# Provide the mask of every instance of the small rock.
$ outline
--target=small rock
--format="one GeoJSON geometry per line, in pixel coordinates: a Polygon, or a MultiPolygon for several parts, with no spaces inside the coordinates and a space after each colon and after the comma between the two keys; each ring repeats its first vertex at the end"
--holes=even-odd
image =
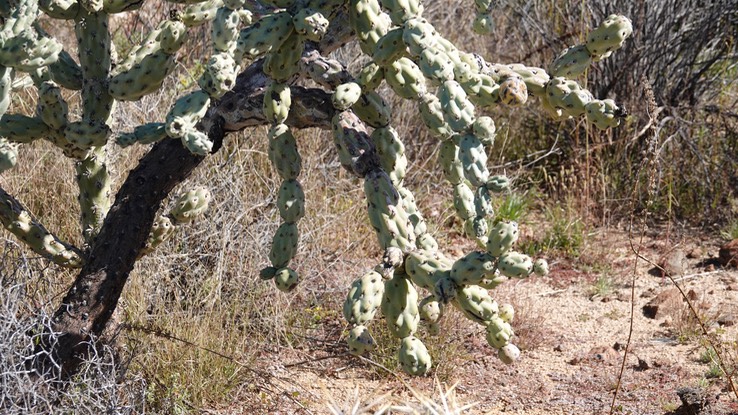
{"type": "Polygon", "coordinates": [[[649,369],[653,367],[653,365],[650,361],[650,359],[646,358],[638,357],[638,363],[635,367],[635,370],[640,371],[644,371],[649,369]]]}
{"type": "Polygon", "coordinates": [[[682,299],[678,289],[674,288],[670,288],[663,291],[643,306],[643,313],[645,317],[653,319],[658,319],[663,317],[671,311],[675,310],[682,305],[682,299]]]}
{"type": "Polygon", "coordinates": [[[562,352],[566,350],[566,346],[562,344],[558,344],[552,349],[557,352],[562,352]]]}
{"type": "Polygon", "coordinates": [[[679,413],[693,414],[697,415],[702,413],[702,411],[709,405],[704,391],[698,388],[686,387],[678,388],[676,392],[682,402],[681,411],[683,411],[679,413]]]}
{"type": "Polygon", "coordinates": [[[714,264],[710,263],[712,264],[707,265],[707,267],[705,269],[706,272],[711,272],[715,270],[715,268],[714,264]]]}
{"type": "Polygon", "coordinates": [[[614,365],[618,363],[620,359],[620,354],[613,348],[609,346],[595,346],[583,355],[573,359],[568,363],[573,364],[577,364],[585,362],[601,363],[609,365],[614,365]]]}
{"type": "Polygon", "coordinates": [[[730,291],[738,291],[738,284],[731,284],[727,286],[727,290],[730,291]]]}
{"type": "Polygon", "coordinates": [[[701,258],[704,254],[703,250],[699,246],[690,250],[687,254],[687,258],[692,259],[696,259],[701,258]]]}
{"type": "Polygon", "coordinates": [[[718,317],[717,322],[719,325],[727,327],[734,326],[736,322],[736,318],[734,314],[730,313],[725,313],[727,314],[723,314],[718,317]]]}
{"type": "Polygon", "coordinates": [[[661,268],[661,277],[670,276],[677,276],[684,275],[686,270],[685,263],[686,255],[681,249],[676,249],[662,257],[658,264],[661,268]]]}
{"type": "Polygon", "coordinates": [[[734,239],[720,247],[719,254],[719,261],[723,266],[728,267],[738,267],[738,239],[734,239]]]}

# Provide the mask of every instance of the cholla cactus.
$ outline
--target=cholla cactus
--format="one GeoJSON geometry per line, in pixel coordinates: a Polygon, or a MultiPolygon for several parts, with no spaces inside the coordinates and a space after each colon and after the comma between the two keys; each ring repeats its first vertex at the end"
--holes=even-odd
{"type": "MultiPolygon", "coordinates": [[[[171,0],[176,11],[166,17],[123,59],[117,59],[111,40],[110,15],[140,9],[142,0],[11,0],[0,12],[0,172],[17,164],[17,146],[46,138],[76,162],[82,233],[86,246],[79,249],[51,234],[15,199],[0,188],[0,222],[35,251],[61,266],[83,268],[57,314],[57,330],[71,334],[57,346],[65,371],[72,371],[84,339],[103,330],[136,259],[154,250],[184,223],[202,215],[211,200],[208,190],[200,187],[182,196],[167,215],[156,211],[173,186],[181,182],[206,156],[218,150],[226,133],[255,125],[268,125],[268,155],[281,182],[277,204],[282,221],[269,248],[270,265],[259,273],[282,291],[291,291],[301,279],[291,263],[299,254],[299,222],[305,213],[305,196],[299,180],[303,162],[292,129],[314,125],[331,130],[341,166],[363,179],[369,219],[386,254],[383,263],[354,282],[344,305],[344,315],[353,326],[348,341],[354,354],[372,350],[374,344],[368,326],[380,309],[392,334],[401,339],[398,359],[409,374],[425,374],[432,366],[428,350],[416,336],[421,320],[435,329],[449,302],[472,320],[485,326],[488,340],[506,363],[515,360],[520,352],[512,344],[511,309],[501,311],[487,290],[508,279],[549,272],[545,261],[512,251],[518,232],[516,223],[495,222],[491,198],[509,187],[507,177],[489,174],[486,152],[495,139],[495,122],[481,114],[485,107],[527,105],[534,96],[554,117],[584,117],[599,128],[615,127],[624,113],[613,100],[599,100],[574,80],[592,62],[607,58],[632,32],[629,20],[621,16],[611,16],[588,36],[586,43],[566,49],[546,70],[519,64],[491,63],[450,43],[424,18],[421,0],[171,0]],[[391,125],[391,108],[376,90],[383,82],[399,97],[417,102],[421,121],[441,142],[440,167],[454,190],[454,205],[467,233],[482,249],[454,261],[444,257],[404,181],[408,166],[403,139],[391,125]],[[211,26],[211,51],[196,89],[178,97],[164,120],[152,120],[127,132],[118,132],[112,122],[116,101],[135,101],[158,90],[174,69],[179,50],[187,43],[188,29],[205,23],[211,26]],[[112,203],[106,148],[158,143],[131,173],[112,203]],[[76,60],[38,24],[42,12],[52,19],[73,20],[79,54],[76,60]],[[11,112],[13,85],[27,74],[38,91],[37,112],[29,115],[11,112]],[[353,39],[370,60],[355,74],[324,55],[353,39]],[[80,108],[70,109],[61,89],[79,90],[80,108]],[[321,88],[306,89],[294,86],[299,78],[312,78],[321,88]],[[419,288],[431,292],[419,304],[419,288]],[[99,297],[107,299],[102,307],[91,307],[99,297]]],[[[488,32],[494,27],[493,0],[476,0],[475,31],[488,32]]]]}

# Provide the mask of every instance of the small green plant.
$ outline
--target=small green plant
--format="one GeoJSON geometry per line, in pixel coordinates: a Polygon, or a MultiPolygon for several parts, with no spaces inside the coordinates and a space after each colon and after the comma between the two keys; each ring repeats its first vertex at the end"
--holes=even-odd
{"type": "Polygon", "coordinates": [[[735,218],[731,221],[730,221],[720,233],[721,237],[727,240],[731,240],[738,239],[738,219],[735,218]]]}
{"type": "Polygon", "coordinates": [[[530,203],[529,198],[527,193],[520,194],[518,193],[510,193],[502,200],[497,210],[496,221],[506,220],[520,222],[523,217],[527,214],[530,203]]]}
{"type": "Polygon", "coordinates": [[[613,281],[611,277],[607,275],[599,275],[592,284],[590,288],[590,298],[599,298],[604,297],[610,294],[614,291],[614,286],[613,281]]]}

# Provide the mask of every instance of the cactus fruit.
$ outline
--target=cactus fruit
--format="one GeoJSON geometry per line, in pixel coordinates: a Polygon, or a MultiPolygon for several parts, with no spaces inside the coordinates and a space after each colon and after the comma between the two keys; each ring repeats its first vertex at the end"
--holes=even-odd
{"type": "Polygon", "coordinates": [[[146,255],[152,252],[160,245],[168,239],[174,232],[176,228],[169,217],[165,216],[159,216],[154,222],[146,242],[145,246],[141,249],[140,256],[146,255]]]}
{"type": "Polygon", "coordinates": [[[487,250],[493,257],[499,257],[509,251],[517,240],[519,235],[518,224],[513,221],[499,221],[490,231],[487,244],[487,250]]]}
{"type": "Polygon", "coordinates": [[[169,214],[179,223],[187,223],[193,221],[205,212],[208,208],[211,197],[210,191],[204,187],[197,187],[183,194],[175,201],[174,205],[169,214]]]}
{"type": "Polygon", "coordinates": [[[597,127],[602,130],[613,127],[618,127],[620,120],[624,115],[624,111],[618,107],[612,99],[606,99],[604,100],[592,100],[585,105],[584,107],[587,119],[587,121],[593,124],[597,127]]]}
{"type": "Polygon", "coordinates": [[[626,38],[632,34],[632,23],[628,18],[621,15],[610,15],[594,30],[588,34],[587,38],[586,47],[596,61],[607,57],[615,50],[622,47],[626,38]]]}
{"type": "Polygon", "coordinates": [[[499,93],[500,101],[504,104],[513,107],[521,106],[527,102],[528,93],[526,85],[522,78],[516,74],[515,76],[509,76],[500,83],[499,88],[499,93]]]}
{"type": "Polygon", "coordinates": [[[413,335],[417,330],[420,317],[418,307],[418,293],[408,277],[404,275],[396,273],[392,279],[384,282],[385,285],[381,307],[382,312],[386,320],[387,326],[391,334],[398,338],[404,338],[413,335]]]}
{"type": "Polygon", "coordinates": [[[418,306],[421,320],[431,326],[438,323],[443,315],[444,305],[437,301],[435,296],[432,295],[425,298],[420,302],[418,306]]]}
{"type": "Polygon", "coordinates": [[[352,324],[362,325],[367,323],[373,319],[382,302],[385,288],[385,284],[382,275],[375,271],[369,271],[360,278],[353,282],[343,306],[343,314],[347,321],[352,324]]]}
{"type": "Polygon", "coordinates": [[[297,286],[299,281],[299,275],[295,270],[285,267],[277,270],[274,276],[274,281],[276,286],[280,291],[285,292],[290,292],[297,286]]]}
{"type": "Polygon", "coordinates": [[[232,89],[236,82],[237,75],[241,67],[237,65],[231,54],[225,53],[214,53],[205,65],[205,70],[198,81],[198,85],[212,98],[219,99],[227,92],[232,89]]]}
{"type": "Polygon", "coordinates": [[[507,303],[502,305],[499,307],[499,311],[498,313],[500,318],[504,321],[508,323],[512,323],[515,314],[514,309],[512,305],[507,303]]]}
{"type": "Polygon", "coordinates": [[[549,273],[549,267],[547,262],[545,259],[539,258],[540,259],[536,259],[533,263],[533,271],[536,275],[541,276],[547,276],[549,273]]]}
{"type": "Polygon", "coordinates": [[[432,364],[431,357],[422,341],[417,338],[412,336],[409,336],[402,339],[401,345],[398,354],[398,358],[404,371],[408,374],[417,376],[420,375],[424,375],[430,371],[432,364]]]}
{"type": "Polygon", "coordinates": [[[486,327],[486,338],[489,345],[496,349],[500,349],[508,345],[514,334],[513,330],[510,324],[506,322],[499,317],[492,317],[489,321],[486,327]]]}
{"type": "Polygon", "coordinates": [[[499,268],[501,273],[506,276],[512,278],[523,278],[529,276],[533,271],[533,261],[529,256],[517,252],[509,251],[499,257],[499,268]]]}
{"type": "Polygon", "coordinates": [[[473,22],[472,29],[477,33],[483,35],[492,33],[495,30],[496,26],[494,19],[492,15],[488,13],[478,13],[473,22]]]}
{"type": "Polygon", "coordinates": [[[510,343],[498,349],[498,356],[501,361],[506,364],[511,364],[515,361],[520,357],[520,351],[516,345],[510,343]]]}
{"type": "Polygon", "coordinates": [[[350,330],[348,340],[349,352],[354,355],[360,355],[364,353],[373,351],[376,346],[376,342],[366,326],[358,325],[350,330]]]}

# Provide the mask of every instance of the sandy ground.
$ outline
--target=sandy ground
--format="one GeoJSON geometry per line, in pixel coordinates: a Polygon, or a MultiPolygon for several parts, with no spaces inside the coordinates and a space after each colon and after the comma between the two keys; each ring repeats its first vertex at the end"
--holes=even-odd
{"type": "MultiPolygon", "coordinates": [[[[631,340],[613,414],[738,414],[738,405],[725,380],[706,376],[711,365],[700,361],[708,343],[706,337],[695,333],[700,328],[690,319],[688,308],[670,281],[656,274],[652,265],[643,260],[636,262],[626,233],[609,230],[595,234],[586,254],[596,258],[585,265],[579,260],[552,258],[551,276],[510,283],[492,293],[499,302],[511,302],[518,307],[513,325],[523,350],[521,358],[514,365],[504,366],[485,342],[482,330],[458,317],[448,317],[452,322],[444,326],[445,332],[464,352],[465,358],[446,365],[443,376],[413,378],[403,374],[391,375],[351,356],[325,358],[341,354],[343,345],[340,339],[327,339],[322,345],[303,350],[281,351],[271,369],[276,376],[263,390],[282,390],[279,402],[265,398],[263,405],[245,408],[235,413],[331,413],[330,405],[344,413],[448,413],[493,414],[529,415],[548,414],[601,414],[610,412],[630,329],[631,308],[634,312],[631,340]],[[707,405],[696,413],[683,407],[677,389],[690,386],[703,390],[707,405]],[[662,292],[669,292],[654,319],[644,316],[643,307],[662,292]],[[381,411],[383,405],[395,405],[394,410],[381,411]],[[631,287],[636,301],[631,303],[631,287]]],[[[676,255],[681,267],[673,270],[680,286],[705,321],[713,339],[721,341],[726,360],[734,367],[738,352],[735,322],[738,316],[738,271],[714,266],[720,240],[665,240],[663,232],[656,231],[642,243],[641,254],[656,263],[663,256],[676,255]]],[[[400,368],[390,367],[397,374],[400,368]]]]}

